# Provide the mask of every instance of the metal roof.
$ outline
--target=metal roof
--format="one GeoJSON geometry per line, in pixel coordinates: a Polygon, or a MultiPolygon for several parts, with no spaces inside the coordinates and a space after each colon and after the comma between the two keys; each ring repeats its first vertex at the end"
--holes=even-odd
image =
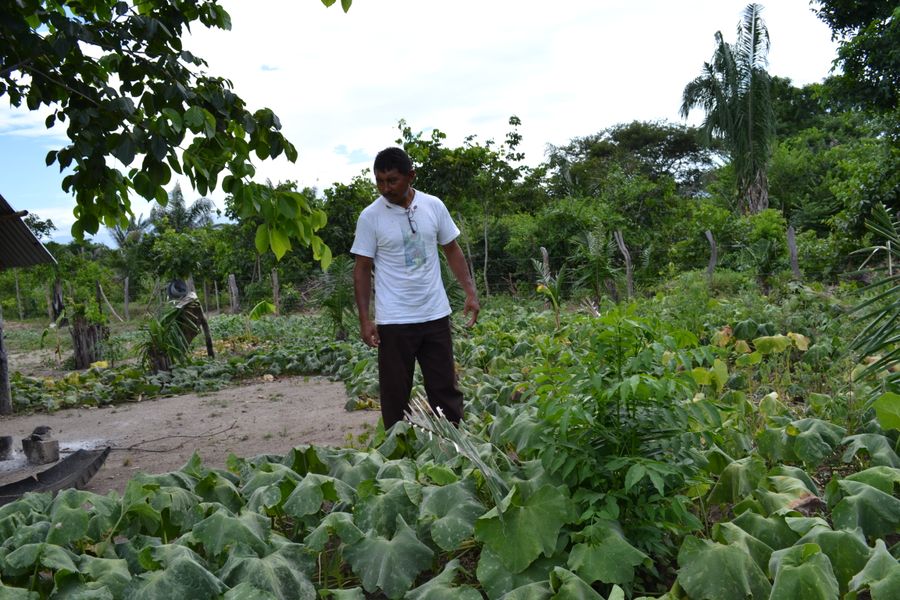
{"type": "Polygon", "coordinates": [[[34,235],[21,219],[22,214],[15,211],[0,194],[0,270],[17,267],[26,267],[45,263],[56,264],[56,260],[34,235]]]}

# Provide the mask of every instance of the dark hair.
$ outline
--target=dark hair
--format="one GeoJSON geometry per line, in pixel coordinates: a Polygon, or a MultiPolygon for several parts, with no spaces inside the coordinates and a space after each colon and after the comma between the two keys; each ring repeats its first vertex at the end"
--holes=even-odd
{"type": "Polygon", "coordinates": [[[404,150],[398,147],[389,147],[379,152],[376,156],[374,163],[374,171],[385,172],[396,169],[400,174],[410,174],[413,170],[413,166],[410,158],[404,150]]]}

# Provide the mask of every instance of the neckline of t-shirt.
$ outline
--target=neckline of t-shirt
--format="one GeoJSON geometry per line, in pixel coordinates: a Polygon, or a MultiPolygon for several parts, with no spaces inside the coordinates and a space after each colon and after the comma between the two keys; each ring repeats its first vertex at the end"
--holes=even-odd
{"type": "Polygon", "coordinates": [[[414,195],[412,200],[407,207],[403,207],[390,202],[384,195],[379,196],[383,200],[385,206],[390,209],[397,208],[404,210],[404,211],[412,209],[413,205],[417,202],[420,192],[414,188],[412,188],[414,195]]]}

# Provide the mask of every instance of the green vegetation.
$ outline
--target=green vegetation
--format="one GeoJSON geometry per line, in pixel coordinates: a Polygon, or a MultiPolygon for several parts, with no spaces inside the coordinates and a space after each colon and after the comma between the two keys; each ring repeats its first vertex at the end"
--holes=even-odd
{"type": "MultiPolygon", "coordinates": [[[[455,597],[509,598],[579,593],[587,597],[644,596],[678,598],[728,598],[714,591],[724,584],[746,594],[796,597],[796,586],[825,586],[822,598],[853,592],[886,598],[896,592],[900,477],[898,446],[900,398],[883,369],[862,377],[857,357],[847,351],[855,327],[847,315],[858,293],[831,294],[791,283],[763,297],[751,278],[716,293],[699,272],[673,278],[659,293],[626,305],[604,302],[599,313],[564,305],[559,313],[541,308],[540,296],[487,309],[475,329],[455,339],[460,380],[469,402],[465,426],[457,430],[432,417],[376,433],[365,446],[345,450],[302,445],[283,457],[232,458],[227,470],[210,470],[195,459],[176,474],[135,477],[122,498],[70,491],[56,497],[29,496],[0,510],[0,524],[9,534],[0,549],[4,586],[29,589],[42,595],[105,588],[114,597],[154,597],[162,586],[176,594],[203,581],[202,598],[295,590],[284,597],[363,597],[367,594],[414,598],[427,592],[455,597]]],[[[355,397],[373,397],[378,390],[374,354],[359,341],[335,341],[329,315],[250,320],[235,316],[211,320],[220,355],[150,377],[133,367],[97,368],[59,380],[15,378],[16,398],[58,407],[96,397],[113,402],[223,384],[233,378],[264,374],[326,373],[344,380],[355,397]]]]}
{"type": "MultiPolygon", "coordinates": [[[[748,7],[737,44],[719,43],[713,60],[685,90],[684,105],[707,110],[706,132],[667,123],[622,123],[552,148],[544,164],[524,166],[518,117],[502,143],[471,136],[454,149],[441,131],[417,132],[401,120],[399,140],[415,161],[421,187],[443,198],[463,230],[461,242],[485,299],[480,322],[454,337],[459,380],[467,399],[467,417],[459,430],[423,411],[388,432],[376,430],[343,449],[300,445],[284,456],[232,457],[226,469],[207,469],[195,458],[176,473],[133,478],[122,497],[68,490],[55,497],[31,495],[0,508],[0,596],[31,598],[485,598],[849,599],[900,597],[900,382],[897,328],[898,166],[895,55],[897,24],[893,4],[822,0],[815,7],[839,38],[843,75],[801,88],[762,71],[766,36],[757,5],[748,7]],[[751,91],[761,105],[759,130],[735,129],[751,91]]],[[[111,328],[101,348],[108,363],[58,377],[12,376],[16,411],[107,404],[208,389],[256,375],[324,374],[345,382],[354,408],[378,402],[376,357],[354,334],[347,254],[357,213],[375,193],[365,175],[323,190],[299,190],[294,182],[250,186],[245,155],[219,165],[191,146],[180,159],[203,195],[226,169],[229,223],[213,227],[203,216],[204,200],[187,203],[179,189],[164,191],[167,148],[190,128],[201,145],[215,141],[234,151],[244,131],[206,127],[232,117],[199,105],[215,79],[191,77],[187,96],[160,103],[147,139],[130,130],[79,159],[73,146],[53,156],[75,162],[80,228],[114,227],[117,250],[78,241],[50,247],[60,267],[0,272],[0,295],[11,351],[54,345],[59,360],[69,352],[62,327],[41,336],[48,295],[57,280],[69,312],[111,328]],[[209,312],[217,359],[209,360],[172,337],[160,291],[172,277],[191,278],[209,312]],[[146,148],[149,163],[92,198],[81,161],[108,150],[121,161],[146,148]],[[119,200],[131,188],[170,205],[149,218],[126,219],[119,200]],[[222,315],[229,275],[234,276],[246,314],[222,315]],[[161,350],[178,362],[155,373],[132,360],[161,350]],[[103,297],[118,310],[131,301],[142,317],[119,324],[103,297]],[[274,299],[273,272],[280,283],[280,317],[255,315],[274,299]],[[291,214],[289,233],[277,224],[282,210],[291,214]],[[287,253],[293,239],[314,251],[287,253]]],[[[8,11],[29,27],[11,32],[11,41],[72,42],[65,27],[37,41],[32,28],[76,15],[25,2],[8,11]]],[[[77,117],[79,106],[39,78],[8,80],[3,92],[19,103],[60,102],[68,119],[77,117]]],[[[228,15],[214,2],[199,3],[206,13],[175,15],[151,1],[123,23],[151,14],[178,25],[195,20],[224,27],[228,15]]],[[[249,147],[260,158],[291,152],[273,116],[263,111],[249,147]]],[[[77,7],[86,29],[128,41],[127,26],[106,30],[104,1],[77,7]]],[[[69,48],[76,74],[112,66],[69,48]]],[[[155,63],[144,73],[123,74],[125,85],[159,77],[155,63]]],[[[33,217],[34,232],[45,237],[53,224],[33,217]]],[[[173,49],[178,37],[165,37],[151,52],[173,49]]]]}

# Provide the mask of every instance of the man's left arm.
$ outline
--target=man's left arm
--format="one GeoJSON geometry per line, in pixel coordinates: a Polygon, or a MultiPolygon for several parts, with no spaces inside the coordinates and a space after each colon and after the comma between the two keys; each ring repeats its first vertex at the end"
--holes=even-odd
{"type": "Polygon", "coordinates": [[[473,326],[476,322],[480,310],[480,306],[477,295],[477,291],[463,253],[457,241],[455,240],[441,247],[447,259],[449,267],[465,292],[466,296],[464,311],[464,315],[471,315],[467,325],[469,327],[473,326]]]}

